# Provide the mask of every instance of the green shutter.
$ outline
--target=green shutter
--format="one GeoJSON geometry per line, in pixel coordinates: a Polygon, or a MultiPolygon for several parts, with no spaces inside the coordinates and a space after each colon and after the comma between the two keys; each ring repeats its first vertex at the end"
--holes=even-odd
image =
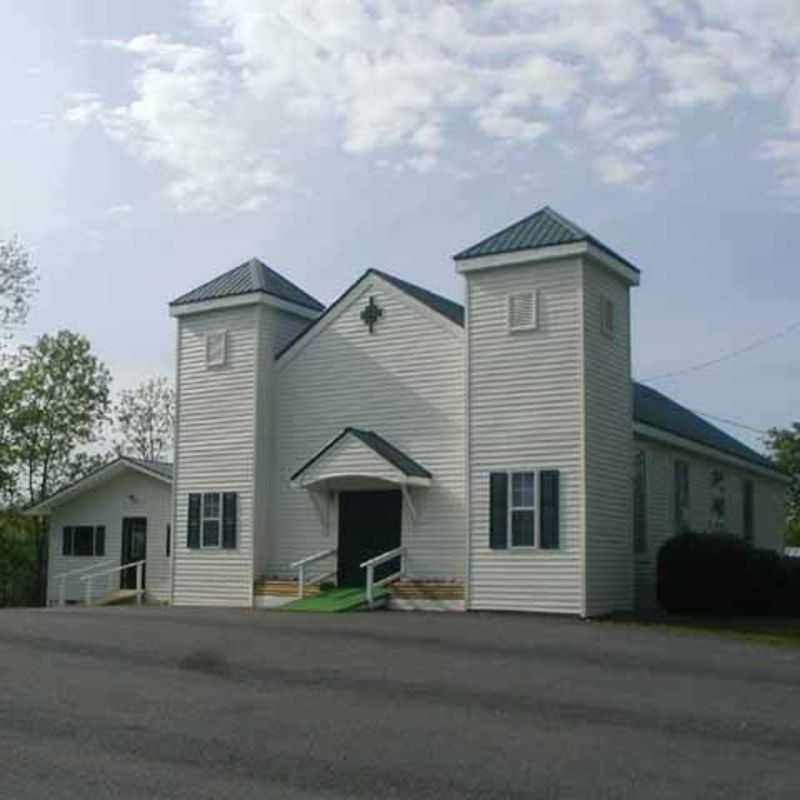
{"type": "Polygon", "coordinates": [[[506,472],[490,473],[490,522],[489,545],[491,549],[506,549],[508,545],[508,533],[507,529],[508,521],[507,507],[508,501],[508,476],[506,472]]]}
{"type": "Polygon", "coordinates": [[[200,530],[201,494],[189,494],[188,503],[187,538],[187,547],[190,549],[198,549],[200,545],[200,530]]]}
{"type": "Polygon", "coordinates": [[[166,526],[166,557],[170,557],[171,553],[171,524],[168,523],[166,526]]]}
{"type": "Polygon", "coordinates": [[[559,545],[559,509],[560,503],[559,472],[555,470],[540,472],[540,548],[545,549],[557,549],[559,545]]]}
{"type": "Polygon", "coordinates": [[[237,546],[237,493],[224,493],[222,499],[223,508],[222,513],[223,520],[222,525],[222,547],[225,549],[235,549],[237,546]]]}
{"type": "Polygon", "coordinates": [[[64,527],[62,531],[62,555],[73,555],[73,527],[64,527]]]}
{"type": "Polygon", "coordinates": [[[94,552],[95,556],[105,556],[105,526],[97,526],[95,529],[95,550],[94,552]]]}

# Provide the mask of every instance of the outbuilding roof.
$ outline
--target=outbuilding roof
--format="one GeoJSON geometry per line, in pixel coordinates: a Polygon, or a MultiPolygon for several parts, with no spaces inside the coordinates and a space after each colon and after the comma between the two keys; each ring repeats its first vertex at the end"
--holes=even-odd
{"type": "Polygon", "coordinates": [[[611,255],[635,271],[640,272],[632,263],[577,225],[549,207],[545,206],[532,214],[489,236],[455,255],[454,259],[459,260],[574,243],[586,242],[611,255]]]}
{"type": "Polygon", "coordinates": [[[79,495],[100,485],[122,474],[127,470],[145,474],[165,483],[171,483],[173,478],[173,464],[166,462],[140,459],[127,456],[120,456],[92,470],[74,482],[57,490],[42,500],[26,509],[27,515],[47,515],[55,508],[79,495]]]}
{"type": "Polygon", "coordinates": [[[256,293],[263,293],[320,312],[324,309],[324,305],[283,276],[256,258],[254,258],[222,274],[172,301],[169,305],[176,306],[191,303],[256,293]]]}

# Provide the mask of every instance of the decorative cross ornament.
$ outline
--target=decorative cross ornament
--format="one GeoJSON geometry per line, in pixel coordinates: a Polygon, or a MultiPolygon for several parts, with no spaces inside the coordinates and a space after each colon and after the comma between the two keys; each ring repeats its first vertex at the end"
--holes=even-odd
{"type": "Polygon", "coordinates": [[[382,316],[383,310],[374,302],[374,297],[370,296],[368,305],[363,309],[360,316],[362,320],[369,328],[370,335],[372,333],[375,325],[382,316]]]}

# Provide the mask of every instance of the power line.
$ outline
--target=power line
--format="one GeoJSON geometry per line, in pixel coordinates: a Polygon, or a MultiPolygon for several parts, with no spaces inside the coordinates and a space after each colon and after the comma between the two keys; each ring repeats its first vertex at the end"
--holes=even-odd
{"type": "Polygon", "coordinates": [[[800,320],[783,329],[768,336],[760,338],[741,348],[730,352],[711,360],[678,370],[641,379],[640,382],[648,383],[693,372],[707,368],[728,360],[751,351],[768,343],[774,340],[784,337],[793,331],[800,328],[800,320]]]}
{"type": "Polygon", "coordinates": [[[694,413],[707,418],[759,434],[764,435],[768,434],[768,430],[759,429],[746,424],[722,417],[703,411],[695,409],[688,409],[694,413]]]}

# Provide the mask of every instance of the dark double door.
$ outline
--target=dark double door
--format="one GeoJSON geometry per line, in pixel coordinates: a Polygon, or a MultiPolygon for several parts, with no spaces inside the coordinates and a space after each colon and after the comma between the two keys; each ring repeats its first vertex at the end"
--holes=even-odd
{"type": "MultiPolygon", "coordinates": [[[[147,519],[143,517],[125,517],[122,522],[121,565],[133,563],[146,559],[147,531],[147,519]]],[[[136,589],[136,576],[137,570],[135,567],[120,571],[120,589],[136,589]]],[[[146,586],[145,579],[146,565],[142,565],[142,588],[146,586]]]]}
{"type": "MultiPolygon", "coordinates": [[[[338,557],[338,586],[365,586],[366,570],[359,566],[369,559],[396,548],[401,545],[402,511],[402,496],[400,490],[341,492],[339,496],[338,557]]],[[[376,580],[396,572],[399,567],[399,559],[394,559],[376,568],[375,573],[376,580]]]]}

